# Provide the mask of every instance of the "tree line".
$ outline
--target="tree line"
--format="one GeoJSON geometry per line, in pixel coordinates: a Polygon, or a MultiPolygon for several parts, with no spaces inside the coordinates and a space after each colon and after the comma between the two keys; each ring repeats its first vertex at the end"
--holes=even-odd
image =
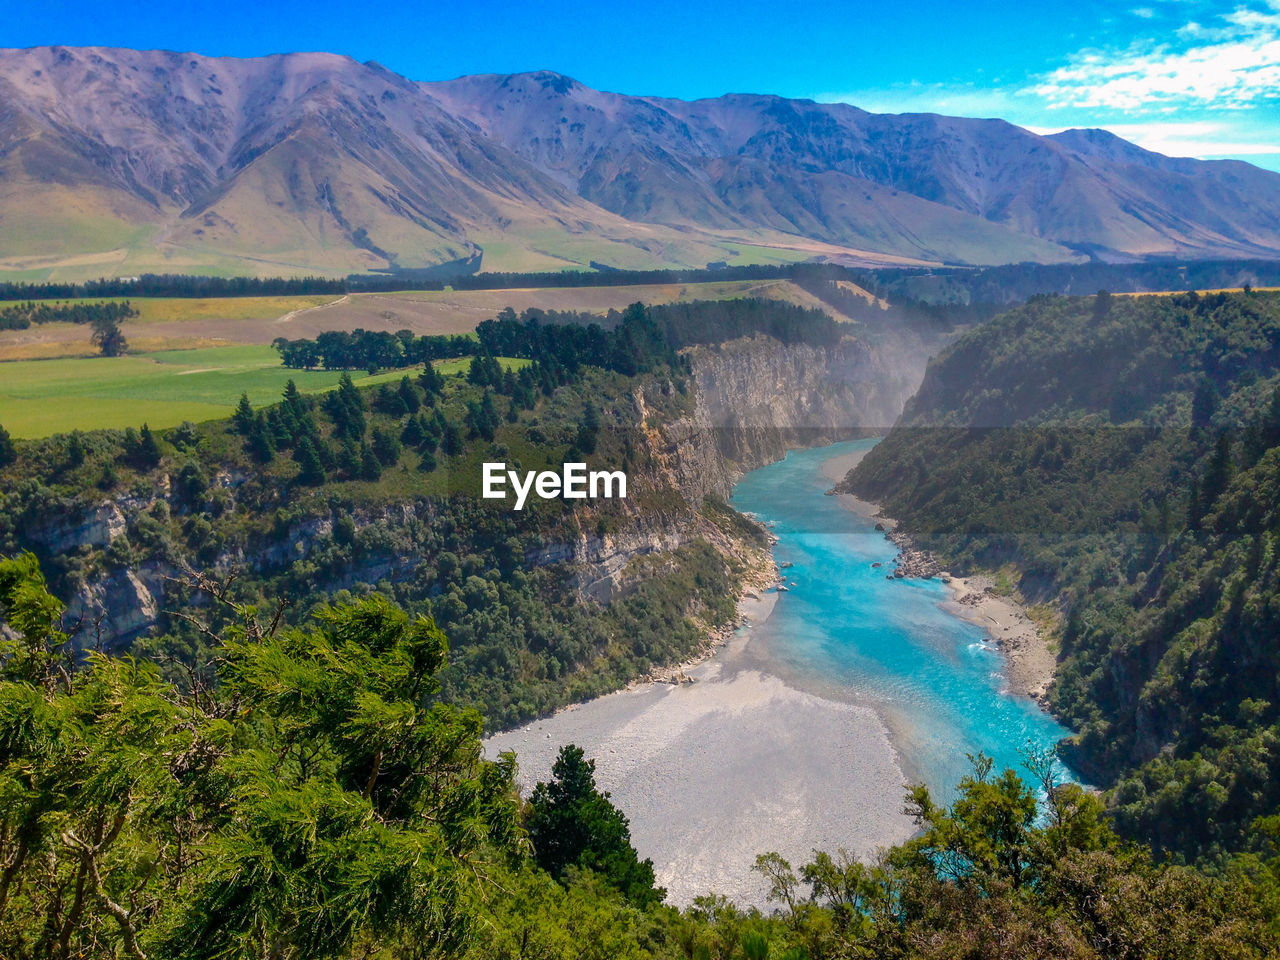
{"type": "Polygon", "coordinates": [[[275,338],[272,346],[280,353],[283,365],[294,369],[392,369],[415,366],[437,360],[472,356],[479,350],[476,338],[465,335],[434,335],[416,336],[407,329],[393,333],[358,328],[353,331],[325,331],[313,339],[301,338],[297,339],[275,338]]]}
{"type": "Polygon", "coordinates": [[[509,307],[477,326],[475,337],[438,335],[416,336],[406,329],[393,334],[382,331],[325,332],[312,339],[278,339],[273,343],[285,366],[302,369],[392,369],[413,367],[439,359],[478,355],[527,359],[572,371],[587,363],[632,376],[657,364],[675,362],[674,351],[689,345],[716,343],[761,333],[783,342],[830,346],[842,338],[846,329],[823,312],[773,300],[745,299],[726,301],[703,301],[646,307],[640,303],[602,316],[529,309],[518,315],[509,307]]]}
{"type": "Polygon", "coordinates": [[[55,303],[31,301],[0,309],[0,330],[23,330],[35,324],[59,322],[86,324],[118,323],[123,320],[138,316],[138,312],[128,300],[93,303],[61,302],[55,303]]]}

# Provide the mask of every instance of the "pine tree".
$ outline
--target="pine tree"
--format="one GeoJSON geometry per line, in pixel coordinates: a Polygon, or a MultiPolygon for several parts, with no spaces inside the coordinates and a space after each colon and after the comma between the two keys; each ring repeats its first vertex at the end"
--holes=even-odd
{"type": "Polygon", "coordinates": [[[247,445],[250,453],[258,463],[265,464],[271,462],[275,454],[275,444],[267,418],[262,412],[258,412],[250,422],[247,435],[247,445]]]}
{"type": "Polygon", "coordinates": [[[325,396],[325,407],[334,421],[339,436],[359,442],[365,434],[366,426],[364,415],[366,405],[359,389],[355,387],[349,375],[345,373],[341,377],[337,388],[325,396]]]}
{"type": "Polygon", "coordinates": [[[594,453],[596,449],[600,421],[598,412],[594,404],[587,402],[585,410],[583,420],[578,429],[576,444],[583,454],[589,455],[594,453]]]}
{"type": "Polygon", "coordinates": [[[451,421],[446,422],[442,436],[441,445],[444,453],[449,456],[457,456],[462,452],[464,447],[461,431],[457,425],[451,421]]]}
{"type": "Polygon", "coordinates": [[[137,466],[143,469],[151,469],[159,465],[162,454],[158,443],[148,425],[144,423],[138,436],[137,444],[132,453],[132,458],[137,466]]]}
{"type": "Polygon", "coordinates": [[[420,400],[418,392],[407,375],[401,379],[398,390],[399,396],[405,411],[411,415],[417,413],[420,408],[420,400]]]}
{"type": "Polygon", "coordinates": [[[246,394],[242,393],[235,413],[233,417],[235,428],[241,435],[248,436],[254,423],[254,415],[252,407],[246,394]]]}
{"type": "Polygon", "coordinates": [[[361,461],[361,478],[367,481],[376,481],[381,477],[382,468],[377,456],[368,444],[362,444],[360,451],[361,461]]]}
{"type": "Polygon", "coordinates": [[[290,379],[287,383],[283,393],[283,397],[285,406],[295,419],[300,419],[309,413],[309,404],[300,392],[294,380],[290,379]]]}
{"type": "Polygon", "coordinates": [[[424,437],[422,426],[422,420],[420,416],[411,416],[408,419],[400,435],[401,442],[407,446],[416,447],[423,441],[424,437]]]}
{"type": "Polygon", "coordinates": [[[16,449],[9,433],[0,425],[0,468],[8,465],[12,463],[16,460],[16,449]]]}
{"type": "Polygon", "coordinates": [[[298,481],[305,485],[314,486],[323,484],[326,478],[324,468],[314,443],[310,437],[305,436],[300,439],[293,453],[293,458],[299,465],[298,481]]]}
{"type": "Polygon", "coordinates": [[[336,462],[339,470],[347,479],[356,479],[360,477],[361,465],[360,449],[348,439],[342,445],[337,455],[336,462]]]}
{"type": "Polygon", "coordinates": [[[402,450],[401,443],[394,435],[379,428],[374,428],[372,436],[372,449],[379,462],[384,466],[391,466],[399,460],[402,450]]]}
{"type": "Polygon", "coordinates": [[[429,398],[437,396],[443,391],[444,379],[429,360],[418,378],[418,384],[426,393],[429,398]]]}
{"type": "Polygon", "coordinates": [[[598,792],[594,779],[595,761],[586,760],[582,749],[571,744],[562,747],[552,770],[553,777],[549,783],[539,783],[531,796],[528,829],[536,862],[558,880],[566,883],[568,867],[576,866],[593,870],[637,906],[653,906],[665,899],[665,890],[656,887],[651,860],[641,861],[632,845],[628,820],[610,801],[608,792],[598,792]]]}

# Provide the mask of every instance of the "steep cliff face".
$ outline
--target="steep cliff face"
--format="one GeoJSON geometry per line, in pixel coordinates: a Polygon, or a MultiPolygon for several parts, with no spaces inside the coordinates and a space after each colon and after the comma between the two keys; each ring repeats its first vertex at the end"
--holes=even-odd
{"type": "MultiPolygon", "coordinates": [[[[783,344],[763,336],[690,350],[696,396],[694,415],[661,425],[661,431],[650,431],[657,457],[688,501],[696,504],[709,494],[727,498],[734,483],[746,472],[782,458],[788,450],[883,433],[894,423],[923,377],[926,359],[925,345],[888,343],[874,347],[851,337],[830,348],[783,344]]],[[[637,413],[642,422],[650,418],[642,395],[636,394],[637,413]]]]}
{"type": "MultiPolygon", "coordinates": [[[[523,555],[526,567],[563,567],[581,599],[605,604],[632,591],[647,574],[642,558],[661,557],[698,538],[711,542],[722,554],[741,557],[742,545],[706,514],[702,504],[709,494],[725,499],[743,473],[783,457],[787,450],[875,433],[893,422],[923,373],[924,358],[848,338],[831,348],[782,344],[770,338],[758,337],[690,351],[693,375],[681,399],[682,414],[670,414],[678,385],[663,382],[634,390],[627,418],[640,426],[644,446],[629,477],[631,497],[608,528],[597,527],[587,510],[523,555]]],[[[323,558],[341,519],[334,508],[291,519],[287,524],[201,557],[198,566],[224,571],[240,568],[282,571],[299,562],[316,567],[309,582],[330,592],[362,585],[410,580],[422,560],[423,530],[436,521],[437,509],[430,499],[415,499],[351,512],[348,520],[373,546],[348,563],[326,567],[323,558]]],[[[68,583],[68,612],[88,644],[120,645],[153,629],[163,618],[174,582],[185,579],[187,563],[178,557],[153,555],[140,562],[114,561],[68,583]]],[[[167,516],[173,491],[157,488],[150,497],[130,497],[61,511],[28,530],[24,539],[46,557],[56,558],[134,538],[158,508],[167,516]]],[[[220,484],[233,506],[238,494],[235,484],[220,484]]]]}

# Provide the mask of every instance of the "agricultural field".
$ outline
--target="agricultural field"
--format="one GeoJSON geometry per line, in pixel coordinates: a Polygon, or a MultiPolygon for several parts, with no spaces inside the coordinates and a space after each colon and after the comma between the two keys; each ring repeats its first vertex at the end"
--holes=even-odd
{"type": "MultiPolygon", "coordinates": [[[[656,304],[703,299],[754,297],[783,300],[807,307],[823,307],[820,301],[790,281],[781,279],[603,287],[530,288],[469,291],[412,291],[396,293],[361,293],[344,296],[307,296],[186,299],[177,298],[131,299],[140,316],[121,324],[132,350],[146,353],[217,346],[229,343],[269,345],[276,337],[311,338],[327,330],[412,330],[416,335],[470,333],[477,324],[509,306],[518,311],[531,308],[602,313],[639,301],[656,304]]],[[[86,327],[74,324],[50,323],[18,331],[0,331],[0,361],[95,356],[86,327]]]]}
{"type": "MultiPolygon", "coordinates": [[[[293,378],[304,393],[327,390],[338,382],[341,371],[298,371],[283,367],[274,348],[259,345],[236,345],[129,355],[115,358],[74,358],[0,363],[0,422],[14,437],[35,438],[78,429],[139,427],[144,421],[156,429],[230,416],[242,392],[257,406],[277,400],[288,380],[293,378]]],[[[352,372],[353,380],[360,386],[398,379],[408,371],[391,371],[371,377],[361,372],[352,372]]]]}
{"type": "MultiPolygon", "coordinates": [[[[270,344],[276,337],[311,338],[327,330],[410,330],[417,334],[465,334],[506,307],[602,313],[639,301],[651,304],[745,297],[777,299],[808,307],[823,307],[820,301],[787,279],[605,287],[504,289],[476,291],[417,291],[369,294],[225,298],[132,298],[139,315],[121,324],[130,346],[128,356],[99,358],[84,324],[56,323],[34,325],[25,330],[0,331],[0,422],[14,437],[35,438],[75,429],[120,428],[148,423],[155,429],[229,416],[242,392],[256,405],[275,400],[290,377],[305,391],[323,391],[335,385],[341,372],[288,370],[270,344]]],[[[371,376],[353,371],[358,385],[400,379],[404,370],[371,376]]],[[[442,362],[443,373],[461,372],[469,360],[442,362]]]]}

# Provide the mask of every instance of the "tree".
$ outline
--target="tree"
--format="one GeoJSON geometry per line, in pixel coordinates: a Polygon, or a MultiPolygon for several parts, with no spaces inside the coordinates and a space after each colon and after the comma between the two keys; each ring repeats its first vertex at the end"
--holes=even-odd
{"type": "Polygon", "coordinates": [[[115,317],[109,314],[94,317],[92,324],[91,342],[97,346],[102,356],[107,357],[114,357],[119,356],[126,352],[128,345],[115,317]]]}
{"type": "Polygon", "coordinates": [[[1197,382],[1193,393],[1191,413],[1192,426],[1197,429],[1204,429],[1209,426],[1218,404],[1218,393],[1212,380],[1207,377],[1201,377],[1197,382]]]}
{"type": "Polygon", "coordinates": [[[629,823],[624,815],[610,802],[608,793],[597,791],[594,779],[595,762],[586,759],[581,748],[571,744],[562,747],[552,770],[552,781],[537,785],[531,797],[527,825],[537,864],[564,883],[569,867],[575,866],[595,871],[629,900],[640,907],[660,903],[665,898],[666,890],[656,887],[651,860],[641,861],[630,841],[629,823]]]}
{"type": "Polygon", "coordinates": [[[589,455],[594,453],[596,449],[598,433],[600,426],[599,412],[593,403],[588,401],[585,408],[582,422],[579,426],[575,446],[584,454],[589,455]]]}
{"type": "Polygon", "coordinates": [[[70,960],[77,957],[162,957],[180,960],[269,956],[278,960],[350,957],[374,942],[404,945],[395,955],[459,955],[494,876],[520,850],[512,756],[482,760],[479,715],[436,701],[447,642],[431,620],[408,615],[381,597],[321,610],[312,626],[282,632],[258,623],[246,608],[229,609],[238,626],[224,638],[217,682],[178,691],[147,661],[93,654],[80,666],[71,660],[59,602],[49,595],[34,558],[27,555],[0,565],[0,692],[0,956],[70,960]]]}
{"type": "Polygon", "coordinates": [[[444,453],[449,456],[456,456],[463,451],[463,438],[460,428],[452,421],[446,421],[441,440],[441,447],[444,453]]]}
{"type": "Polygon", "coordinates": [[[70,470],[83,464],[86,456],[82,433],[78,430],[74,430],[68,437],[66,445],[66,465],[70,470]]]}
{"type": "Polygon", "coordinates": [[[418,379],[418,384],[425,392],[429,400],[440,395],[443,391],[444,385],[444,378],[436,369],[430,361],[424,363],[424,368],[418,379]]]}
{"type": "Polygon", "coordinates": [[[362,443],[360,447],[360,478],[367,481],[376,481],[381,477],[382,466],[374,451],[368,443],[362,443]]]}
{"type": "Polygon", "coordinates": [[[309,437],[303,437],[294,450],[293,458],[299,465],[298,481],[304,485],[315,486],[323,484],[326,478],[324,467],[314,444],[309,437]]]}
{"type": "Polygon", "coordinates": [[[234,427],[241,435],[248,436],[251,430],[254,419],[254,412],[246,393],[242,393],[236,411],[233,416],[234,427]]]}
{"type": "Polygon", "coordinates": [[[0,427],[0,469],[12,463],[16,460],[16,449],[9,433],[1,424],[0,427]]]}
{"type": "Polygon", "coordinates": [[[372,433],[372,450],[380,464],[388,467],[394,465],[400,458],[402,451],[402,445],[398,438],[392,433],[376,427],[372,433]]]}
{"type": "Polygon", "coordinates": [[[250,453],[259,464],[266,464],[271,462],[275,454],[275,442],[266,417],[260,410],[253,418],[248,429],[247,442],[250,453]]]}
{"type": "Polygon", "coordinates": [[[406,412],[412,415],[417,413],[421,404],[419,395],[410,378],[406,375],[401,380],[398,389],[399,397],[406,412]]]}
{"type": "Polygon", "coordinates": [[[159,444],[148,424],[144,423],[135,440],[130,433],[126,432],[126,454],[131,462],[140,469],[149,470],[158,466],[161,460],[162,454],[159,444]]]}

